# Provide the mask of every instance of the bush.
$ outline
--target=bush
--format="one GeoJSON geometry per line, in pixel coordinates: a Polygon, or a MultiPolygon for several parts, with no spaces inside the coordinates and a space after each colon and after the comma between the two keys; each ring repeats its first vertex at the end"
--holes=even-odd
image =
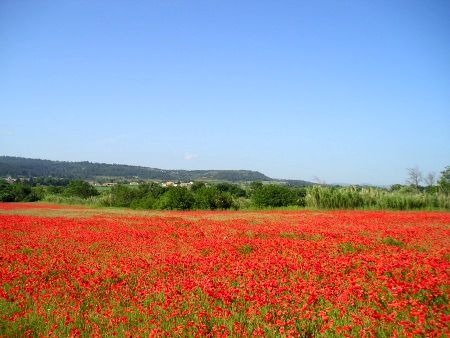
{"type": "Polygon", "coordinates": [[[206,184],[203,182],[199,181],[195,181],[195,183],[194,181],[191,187],[191,191],[195,193],[195,192],[204,187],[206,187],[206,184]]]}
{"type": "Polygon", "coordinates": [[[102,203],[108,206],[121,207],[130,207],[133,201],[134,200],[139,198],[139,193],[137,190],[124,185],[119,184],[111,188],[110,192],[106,194],[107,198],[102,198],[102,203]]]}
{"type": "Polygon", "coordinates": [[[249,188],[249,192],[251,196],[257,191],[263,187],[263,183],[259,181],[254,181],[250,183],[249,188]]]}
{"type": "Polygon", "coordinates": [[[84,198],[88,198],[92,196],[96,196],[99,195],[98,191],[92,186],[88,183],[84,181],[80,180],[74,180],[69,183],[69,184],[67,188],[65,189],[64,193],[66,196],[70,196],[84,198]]]}
{"type": "Polygon", "coordinates": [[[198,209],[208,209],[212,210],[219,209],[230,209],[233,205],[233,198],[229,192],[223,192],[216,188],[218,187],[202,187],[196,191],[195,196],[195,202],[194,206],[198,209]]]}
{"type": "Polygon", "coordinates": [[[18,202],[23,201],[32,201],[33,199],[31,196],[32,190],[30,185],[22,183],[16,183],[11,185],[11,191],[14,196],[14,201],[18,202]]]}
{"type": "Polygon", "coordinates": [[[134,209],[156,209],[158,205],[158,200],[150,193],[149,193],[143,197],[142,198],[133,200],[130,204],[130,207],[134,209]]]}
{"type": "Polygon", "coordinates": [[[285,186],[277,185],[269,184],[271,185],[265,185],[260,187],[255,190],[252,196],[252,200],[254,204],[258,207],[279,207],[291,205],[295,205],[296,197],[293,190],[285,186]]]}
{"type": "Polygon", "coordinates": [[[221,192],[227,192],[236,197],[246,197],[247,195],[246,191],[238,185],[224,182],[225,183],[219,183],[216,185],[214,186],[221,192]]]}
{"type": "Polygon", "coordinates": [[[306,195],[307,191],[306,188],[293,188],[292,191],[294,202],[295,205],[304,207],[305,205],[306,207],[306,195]]]}
{"type": "Polygon", "coordinates": [[[164,193],[159,201],[159,206],[161,209],[176,210],[189,210],[193,207],[195,200],[192,192],[187,189],[183,187],[173,187],[164,193]]]}
{"type": "Polygon", "coordinates": [[[443,193],[448,194],[446,195],[450,194],[450,166],[447,166],[441,173],[441,177],[438,182],[438,186],[440,191],[443,193]]]}
{"type": "Polygon", "coordinates": [[[167,190],[167,188],[165,188],[158,184],[153,182],[149,183],[148,183],[140,185],[139,186],[137,191],[140,198],[144,198],[146,195],[150,194],[156,199],[157,199],[164,194],[167,190]]]}
{"type": "Polygon", "coordinates": [[[101,205],[100,202],[101,197],[99,196],[93,196],[88,198],[84,198],[75,196],[67,196],[59,194],[56,195],[52,194],[47,194],[43,199],[44,202],[53,203],[63,204],[78,205],[89,205],[94,206],[101,205]]]}
{"type": "Polygon", "coordinates": [[[38,195],[33,193],[33,189],[31,185],[27,183],[21,182],[16,182],[12,184],[7,183],[5,180],[0,180],[0,202],[20,202],[22,201],[27,202],[31,202],[36,201],[40,199],[38,195]]]}
{"type": "Polygon", "coordinates": [[[13,202],[15,198],[10,184],[4,180],[0,180],[0,201],[3,202],[13,202]]]}

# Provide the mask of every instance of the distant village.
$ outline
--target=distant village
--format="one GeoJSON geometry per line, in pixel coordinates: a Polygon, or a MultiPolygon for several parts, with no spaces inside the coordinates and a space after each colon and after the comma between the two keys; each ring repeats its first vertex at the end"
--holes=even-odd
{"type": "MultiPolygon", "coordinates": [[[[99,180],[85,180],[86,182],[95,187],[112,187],[121,184],[133,186],[138,186],[142,184],[149,183],[150,181],[136,180],[129,180],[123,179],[115,181],[104,181],[107,179],[101,179],[99,180]]],[[[192,181],[187,182],[173,181],[167,181],[163,182],[155,181],[151,181],[152,182],[160,184],[163,187],[190,187],[195,183],[192,181]]],[[[10,176],[3,179],[8,183],[12,184],[16,182],[29,182],[30,180],[37,179],[37,177],[32,178],[22,177],[18,178],[14,178],[10,176]]]]}
{"type": "MultiPolygon", "coordinates": [[[[127,184],[133,186],[137,186],[141,184],[147,183],[149,182],[137,181],[133,181],[127,182],[129,181],[113,182],[105,182],[103,183],[95,181],[86,181],[90,184],[96,187],[110,187],[114,186],[118,184],[127,184]]],[[[163,187],[189,187],[191,186],[195,183],[191,181],[187,182],[179,182],[168,181],[164,182],[156,182],[158,183],[163,187]]]]}

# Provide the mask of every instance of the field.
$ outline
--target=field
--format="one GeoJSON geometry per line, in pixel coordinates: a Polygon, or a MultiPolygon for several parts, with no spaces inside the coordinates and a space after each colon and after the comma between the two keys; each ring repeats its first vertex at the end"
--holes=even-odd
{"type": "Polygon", "coordinates": [[[139,212],[36,204],[0,203],[0,336],[243,336],[367,336],[448,336],[450,332],[449,282],[450,278],[450,213],[440,212],[324,211],[208,212],[201,211],[179,212],[139,212]]]}

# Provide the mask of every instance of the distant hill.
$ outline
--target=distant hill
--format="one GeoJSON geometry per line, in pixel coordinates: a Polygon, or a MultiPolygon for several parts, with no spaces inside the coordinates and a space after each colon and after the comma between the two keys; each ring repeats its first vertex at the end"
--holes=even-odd
{"type": "Polygon", "coordinates": [[[19,176],[30,177],[48,177],[92,179],[99,177],[106,177],[137,178],[144,179],[172,181],[214,180],[235,182],[252,181],[276,181],[294,185],[307,185],[311,183],[309,182],[294,180],[275,180],[257,171],[243,170],[168,170],[146,167],[117,164],[94,163],[85,161],[81,162],[75,162],[57,161],[7,156],[0,156],[0,177],[11,176],[15,177],[19,176]]]}

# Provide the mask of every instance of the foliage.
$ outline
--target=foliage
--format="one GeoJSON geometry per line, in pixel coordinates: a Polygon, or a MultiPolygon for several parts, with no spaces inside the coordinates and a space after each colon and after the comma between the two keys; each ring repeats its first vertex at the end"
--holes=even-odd
{"type": "Polygon", "coordinates": [[[191,191],[186,188],[182,187],[175,187],[170,189],[162,195],[159,201],[159,206],[161,209],[176,210],[190,210],[193,206],[195,202],[194,196],[191,191]]]}
{"type": "Polygon", "coordinates": [[[446,194],[450,194],[450,166],[448,166],[441,172],[441,176],[438,182],[439,190],[446,194]]]}
{"type": "Polygon", "coordinates": [[[232,196],[237,197],[246,197],[247,195],[246,191],[240,186],[236,184],[226,183],[228,182],[223,182],[215,185],[216,188],[221,192],[226,192],[231,194],[232,196]]]}
{"type": "Polygon", "coordinates": [[[49,203],[65,204],[72,205],[86,205],[90,206],[105,205],[101,203],[101,197],[99,196],[92,196],[88,198],[84,198],[75,196],[69,196],[62,194],[46,194],[41,200],[41,201],[49,203]]]}
{"type": "Polygon", "coordinates": [[[67,178],[44,177],[30,177],[28,180],[28,184],[32,185],[33,186],[47,186],[60,187],[64,187],[68,186],[71,180],[67,178]]]}
{"type": "Polygon", "coordinates": [[[55,161],[17,157],[5,156],[0,156],[0,176],[46,177],[50,176],[55,177],[78,179],[91,179],[95,177],[117,177],[134,178],[138,177],[142,179],[164,180],[179,181],[177,180],[187,181],[203,179],[214,180],[239,181],[249,181],[258,180],[267,181],[271,179],[260,172],[245,170],[165,170],[136,166],[86,162],[75,162],[55,161]]]}
{"type": "Polygon", "coordinates": [[[134,189],[124,185],[120,184],[111,188],[110,192],[105,195],[106,198],[102,201],[106,206],[125,207],[130,207],[134,200],[139,198],[139,192],[134,189]]]}
{"type": "Polygon", "coordinates": [[[111,188],[105,187],[100,196],[97,190],[87,182],[80,180],[71,180],[67,185],[47,186],[40,184],[36,184],[36,179],[32,184],[24,180],[18,180],[12,184],[0,179],[0,201],[10,202],[31,201],[41,200],[74,204],[77,200],[81,204],[115,207],[130,207],[136,209],[158,209],[181,210],[201,209],[206,210],[233,209],[278,208],[291,209],[301,207],[325,209],[389,209],[396,210],[435,209],[450,210],[450,167],[446,167],[437,185],[417,188],[411,185],[393,185],[388,189],[369,187],[347,187],[325,186],[293,187],[288,185],[274,184],[267,184],[257,181],[245,186],[228,183],[207,184],[203,182],[194,182],[190,189],[183,187],[175,187],[167,188],[156,182],[142,183],[137,186],[121,184],[116,185],[111,188]]]}
{"type": "Polygon", "coordinates": [[[32,191],[32,187],[28,184],[23,183],[19,182],[20,183],[13,184],[11,187],[11,191],[14,196],[14,201],[18,202],[21,201],[31,201],[35,200],[32,195],[31,197],[32,191]]]}
{"type": "Polygon", "coordinates": [[[284,206],[293,205],[296,199],[292,189],[285,186],[271,184],[258,187],[255,191],[252,196],[252,200],[254,204],[258,207],[280,207],[284,206]]]}
{"type": "Polygon", "coordinates": [[[22,182],[17,182],[10,184],[4,180],[0,180],[0,202],[18,202],[22,201],[31,202],[39,200],[39,196],[35,192],[30,184],[22,182]]]}
{"type": "Polygon", "coordinates": [[[233,199],[231,193],[227,192],[220,191],[217,187],[206,187],[206,186],[199,189],[195,192],[195,200],[194,207],[197,209],[208,209],[212,210],[219,209],[230,209],[233,205],[233,199]]]}
{"type": "Polygon", "coordinates": [[[3,202],[13,202],[15,199],[15,197],[12,191],[12,188],[10,184],[4,180],[0,180],[0,201],[3,202]]]}
{"type": "Polygon", "coordinates": [[[334,209],[353,209],[357,208],[378,209],[408,210],[417,209],[430,209],[434,208],[441,209],[450,209],[450,198],[442,194],[434,193],[425,193],[405,191],[402,192],[403,188],[398,191],[390,192],[386,190],[373,188],[364,188],[350,187],[338,188],[330,187],[314,186],[307,188],[306,202],[306,206],[315,208],[334,209]]]}
{"type": "Polygon", "coordinates": [[[156,209],[158,206],[158,199],[156,198],[151,194],[147,194],[142,197],[138,199],[131,200],[130,207],[133,209],[156,209]]]}
{"type": "Polygon", "coordinates": [[[88,198],[92,196],[95,196],[99,194],[97,190],[87,182],[80,180],[74,180],[69,183],[69,184],[67,188],[65,189],[64,193],[66,196],[70,196],[84,198],[88,198]]]}
{"type": "Polygon", "coordinates": [[[206,186],[205,182],[201,181],[196,181],[195,183],[194,181],[191,187],[191,191],[195,193],[199,190],[204,187],[206,187],[206,186]]]}
{"type": "Polygon", "coordinates": [[[261,188],[263,187],[263,183],[260,181],[255,181],[251,182],[249,187],[250,189],[250,194],[253,194],[261,188]]]}
{"type": "Polygon", "coordinates": [[[404,186],[400,184],[394,184],[390,186],[390,191],[397,191],[401,190],[404,186]]]}
{"type": "Polygon", "coordinates": [[[150,195],[154,198],[157,199],[163,195],[167,190],[167,188],[161,186],[161,185],[154,182],[143,184],[142,184],[138,187],[138,191],[137,195],[142,198],[146,196],[146,195],[150,195]]]}

